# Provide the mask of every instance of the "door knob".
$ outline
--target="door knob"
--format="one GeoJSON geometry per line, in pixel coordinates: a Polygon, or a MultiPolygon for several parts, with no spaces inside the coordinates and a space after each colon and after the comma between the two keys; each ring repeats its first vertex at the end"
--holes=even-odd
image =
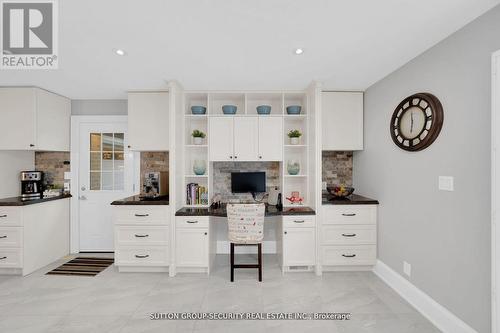
{"type": "Polygon", "coordinates": [[[86,190],[86,186],[84,184],[81,188],[81,191],[85,191],[86,190]]]}
{"type": "Polygon", "coordinates": [[[81,200],[87,200],[86,196],[83,195],[78,198],[81,200]]]}

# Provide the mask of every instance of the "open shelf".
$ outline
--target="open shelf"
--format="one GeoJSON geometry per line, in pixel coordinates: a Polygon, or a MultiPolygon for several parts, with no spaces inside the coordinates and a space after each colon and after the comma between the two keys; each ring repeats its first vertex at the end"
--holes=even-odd
{"type": "Polygon", "coordinates": [[[208,112],[208,93],[207,93],[186,92],[185,95],[185,114],[188,115],[194,116],[201,117],[205,116],[208,112]],[[203,106],[207,108],[207,113],[204,115],[193,115],[191,111],[191,106],[203,106]]]}
{"type": "Polygon", "coordinates": [[[228,92],[226,93],[210,93],[209,97],[210,101],[210,115],[224,115],[222,109],[222,105],[233,105],[237,106],[237,110],[235,115],[246,115],[245,104],[245,93],[234,93],[228,92]]]}
{"type": "Polygon", "coordinates": [[[284,96],[284,115],[288,115],[286,112],[286,107],[289,106],[293,105],[297,105],[301,106],[301,115],[307,114],[307,96],[305,93],[299,92],[295,93],[291,92],[293,93],[285,93],[284,96]]]}
{"type": "Polygon", "coordinates": [[[274,93],[270,92],[268,93],[250,93],[246,94],[246,114],[249,115],[269,116],[272,115],[283,115],[283,93],[274,93]],[[271,113],[268,115],[259,115],[256,108],[261,105],[267,105],[271,106],[271,113]]]}

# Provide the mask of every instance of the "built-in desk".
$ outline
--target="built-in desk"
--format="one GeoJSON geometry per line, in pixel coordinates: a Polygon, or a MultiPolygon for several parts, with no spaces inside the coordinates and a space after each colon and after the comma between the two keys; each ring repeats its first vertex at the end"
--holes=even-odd
{"type": "MultiPolygon", "coordinates": [[[[176,212],[176,216],[206,216],[223,217],[227,217],[226,205],[222,205],[222,207],[217,209],[209,208],[194,208],[186,207],[182,208],[176,212]]],[[[291,207],[286,207],[279,211],[275,206],[266,205],[265,215],[266,217],[275,216],[303,215],[315,215],[315,212],[312,208],[303,206],[291,207]]]]}

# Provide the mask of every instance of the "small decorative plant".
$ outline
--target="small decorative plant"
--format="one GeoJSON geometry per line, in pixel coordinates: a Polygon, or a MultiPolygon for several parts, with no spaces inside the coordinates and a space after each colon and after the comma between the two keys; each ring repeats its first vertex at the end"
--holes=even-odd
{"type": "Polygon", "coordinates": [[[296,145],[299,144],[299,140],[302,135],[302,133],[297,129],[293,129],[295,130],[290,130],[288,133],[288,137],[290,138],[290,142],[292,145],[296,145]]]}
{"type": "Polygon", "coordinates": [[[201,145],[203,142],[203,140],[206,136],[207,135],[203,132],[199,130],[193,130],[192,135],[194,144],[199,145],[201,145]]]}

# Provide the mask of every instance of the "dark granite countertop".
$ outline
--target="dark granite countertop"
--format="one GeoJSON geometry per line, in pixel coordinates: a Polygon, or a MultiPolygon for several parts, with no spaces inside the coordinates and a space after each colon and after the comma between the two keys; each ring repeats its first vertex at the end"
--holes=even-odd
{"type": "Polygon", "coordinates": [[[323,205],[362,205],[375,204],[379,204],[378,200],[373,199],[369,198],[356,194],[353,194],[346,198],[334,198],[330,195],[323,195],[322,204],[323,205]]]}
{"type": "MultiPolygon", "coordinates": [[[[176,216],[203,216],[226,217],[227,215],[226,208],[224,204],[223,207],[217,209],[207,208],[198,208],[184,207],[176,212],[176,216]]],[[[282,211],[280,211],[274,206],[266,206],[265,216],[273,216],[296,215],[315,215],[315,211],[309,207],[302,206],[292,207],[284,207],[282,211]]]]}
{"type": "Polygon", "coordinates": [[[169,205],[169,196],[160,196],[156,198],[152,199],[145,199],[141,198],[138,194],[133,196],[122,199],[113,201],[110,205],[169,205]]]}
{"type": "Polygon", "coordinates": [[[68,194],[63,194],[59,196],[53,197],[43,197],[38,199],[24,200],[23,201],[21,197],[13,197],[0,199],[0,206],[25,206],[35,204],[62,199],[71,198],[72,196],[71,194],[67,193],[68,194]]]}

